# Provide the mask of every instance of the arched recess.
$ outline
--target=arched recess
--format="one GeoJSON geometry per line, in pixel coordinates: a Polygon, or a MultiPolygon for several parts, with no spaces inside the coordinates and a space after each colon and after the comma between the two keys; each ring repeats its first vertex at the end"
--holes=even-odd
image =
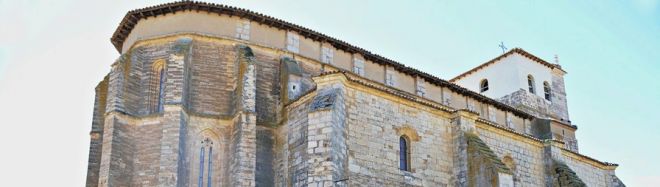
{"type": "Polygon", "coordinates": [[[398,161],[399,170],[410,172],[414,171],[413,165],[414,146],[414,142],[417,142],[421,140],[421,138],[416,131],[416,130],[411,127],[406,125],[406,126],[395,128],[396,133],[398,136],[399,143],[398,147],[398,151],[399,163],[398,161]]]}
{"type": "Polygon", "coordinates": [[[503,157],[502,161],[507,167],[513,171],[515,171],[516,167],[515,162],[511,156],[509,155],[507,155],[503,157]]]}
{"type": "Polygon", "coordinates": [[[189,156],[190,173],[188,186],[195,187],[200,186],[204,187],[225,186],[224,181],[224,173],[222,170],[224,162],[222,162],[224,154],[224,143],[220,137],[212,130],[208,129],[202,131],[196,135],[191,137],[191,142],[192,140],[189,156]]]}
{"type": "Polygon", "coordinates": [[[415,129],[407,125],[406,126],[395,128],[396,133],[400,136],[404,136],[404,135],[409,138],[410,141],[419,141],[421,138],[415,129]]]}
{"type": "Polygon", "coordinates": [[[508,154],[502,158],[502,161],[506,167],[510,169],[513,174],[513,179],[514,183],[520,181],[520,176],[517,171],[517,166],[514,159],[512,158],[510,154],[508,154]]]}
{"type": "Polygon", "coordinates": [[[165,67],[166,63],[165,59],[160,59],[153,62],[152,65],[151,72],[147,75],[150,75],[149,79],[148,102],[149,111],[152,113],[157,113],[161,112],[163,108],[163,104],[164,86],[166,76],[165,75],[165,67]]]}

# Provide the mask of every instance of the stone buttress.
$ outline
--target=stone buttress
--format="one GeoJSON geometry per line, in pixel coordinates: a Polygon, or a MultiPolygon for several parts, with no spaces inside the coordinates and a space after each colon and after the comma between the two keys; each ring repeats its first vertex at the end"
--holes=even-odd
{"type": "MultiPolygon", "coordinates": [[[[110,73],[97,85],[91,133],[86,186],[248,186],[296,186],[560,186],[624,186],[614,173],[618,165],[600,161],[578,153],[577,141],[574,137],[577,126],[570,124],[563,78],[565,72],[559,68],[554,68],[551,77],[551,102],[522,90],[497,100],[347,43],[300,26],[244,9],[202,2],[180,1],[127,12],[111,40],[121,55],[111,66],[110,73]]],[[[518,53],[541,63],[547,63],[517,47],[506,54],[518,53]]]]}
{"type": "MultiPolygon", "coordinates": [[[[95,110],[91,139],[87,186],[194,186],[211,183],[215,186],[254,186],[258,183],[267,186],[273,186],[273,175],[261,175],[257,178],[257,147],[263,147],[259,159],[272,164],[273,133],[270,127],[260,127],[262,133],[261,140],[257,140],[258,98],[262,98],[266,106],[273,106],[271,101],[279,98],[267,98],[257,92],[259,85],[258,66],[255,56],[249,47],[242,45],[220,44],[194,40],[189,37],[178,37],[155,45],[139,47],[121,56],[112,66],[112,70],[96,89],[95,110]],[[158,87],[158,78],[154,79],[158,72],[153,72],[162,60],[163,74],[158,87]],[[200,154],[200,145],[206,140],[213,150],[207,149],[200,154]],[[223,67],[225,71],[207,70],[214,67],[223,67]],[[204,52],[210,50],[220,50],[219,54],[204,52]],[[214,86],[208,84],[220,84],[231,89],[214,86]]],[[[265,79],[269,81],[276,81],[279,79],[265,79]]],[[[268,124],[274,122],[264,121],[268,124]]],[[[263,167],[267,169],[273,166],[263,167]]]]}

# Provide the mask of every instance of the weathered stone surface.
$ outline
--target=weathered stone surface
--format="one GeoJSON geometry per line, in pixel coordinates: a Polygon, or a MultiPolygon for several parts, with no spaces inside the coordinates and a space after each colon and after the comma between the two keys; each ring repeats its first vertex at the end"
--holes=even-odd
{"type": "Polygon", "coordinates": [[[557,186],[578,187],[586,187],[586,184],[578,177],[574,171],[565,164],[560,161],[554,161],[553,172],[553,186],[557,186]]]}
{"type": "MultiPolygon", "coordinates": [[[[113,64],[109,73],[96,90],[90,145],[87,186],[478,186],[487,185],[510,186],[553,186],[555,180],[566,182],[567,175],[553,175],[554,159],[565,163],[562,172],[569,171],[571,179],[578,178],[588,186],[624,186],[614,173],[615,165],[604,163],[565,149],[564,143],[530,135],[533,124],[529,116],[544,113],[568,118],[565,105],[555,105],[518,93],[502,99],[504,103],[531,107],[521,112],[481,97],[448,83],[426,81],[415,86],[408,85],[422,79],[406,75],[406,67],[392,67],[386,63],[373,66],[375,57],[367,58],[358,51],[344,51],[333,44],[315,43],[314,39],[300,34],[297,43],[298,52],[285,51],[285,46],[271,46],[267,43],[254,43],[250,38],[264,38],[264,25],[250,22],[251,37],[239,40],[219,36],[183,32],[140,39],[113,64]],[[307,54],[323,54],[309,49],[333,48],[333,63],[318,62],[319,56],[303,56],[307,54]],[[369,79],[349,72],[353,67],[353,58],[364,64],[359,73],[371,74],[369,79]],[[409,153],[408,168],[400,169],[400,153],[409,153]],[[408,152],[403,152],[399,144],[402,136],[407,139],[408,152]],[[374,74],[370,68],[383,68],[380,74],[374,74]],[[158,67],[163,67],[163,78],[159,77],[158,67]],[[424,94],[412,93],[421,90],[424,94]]],[[[553,100],[565,101],[565,91],[553,88],[553,100]]],[[[553,85],[564,85],[553,80],[553,85]]]]}
{"type": "Polygon", "coordinates": [[[521,89],[521,90],[514,92],[499,99],[500,102],[510,105],[525,111],[536,116],[545,118],[550,116],[547,115],[550,114],[551,108],[551,103],[543,98],[529,92],[525,90],[521,89]]]}
{"type": "Polygon", "coordinates": [[[98,84],[95,90],[95,97],[93,117],[92,125],[92,129],[90,133],[90,148],[89,152],[88,165],[86,186],[89,187],[98,185],[99,174],[101,157],[102,155],[103,134],[105,119],[105,113],[107,96],[108,82],[108,77],[106,76],[103,81],[98,84]]]}

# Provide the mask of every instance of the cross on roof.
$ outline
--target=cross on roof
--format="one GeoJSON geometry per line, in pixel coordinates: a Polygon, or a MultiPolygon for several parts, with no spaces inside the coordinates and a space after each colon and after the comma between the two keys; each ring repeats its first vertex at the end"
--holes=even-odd
{"type": "Polygon", "coordinates": [[[507,49],[504,45],[502,41],[499,46],[502,50],[502,53],[505,53],[507,49]]]}

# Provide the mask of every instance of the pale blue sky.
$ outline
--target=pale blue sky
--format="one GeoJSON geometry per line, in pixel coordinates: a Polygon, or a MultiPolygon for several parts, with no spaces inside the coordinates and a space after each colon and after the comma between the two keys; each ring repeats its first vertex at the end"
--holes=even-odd
{"type": "MultiPolygon", "coordinates": [[[[510,48],[520,47],[550,62],[557,53],[564,69],[569,72],[565,77],[571,120],[580,127],[577,133],[581,153],[601,160],[621,164],[616,173],[629,186],[660,186],[660,124],[656,119],[660,114],[660,4],[659,0],[607,1],[584,0],[580,1],[492,1],[488,0],[450,1],[331,1],[315,2],[298,0],[286,1],[250,1],[222,1],[221,3],[246,8],[298,24],[337,38],[445,79],[452,77],[501,54],[498,44],[502,41],[510,48]]],[[[109,70],[109,66],[119,55],[108,40],[126,12],[133,9],[159,4],[165,1],[84,1],[80,0],[26,1],[0,0],[0,113],[2,117],[0,136],[1,154],[0,165],[5,175],[2,182],[10,184],[40,184],[54,186],[80,186],[84,184],[95,86],[109,70]]]]}

